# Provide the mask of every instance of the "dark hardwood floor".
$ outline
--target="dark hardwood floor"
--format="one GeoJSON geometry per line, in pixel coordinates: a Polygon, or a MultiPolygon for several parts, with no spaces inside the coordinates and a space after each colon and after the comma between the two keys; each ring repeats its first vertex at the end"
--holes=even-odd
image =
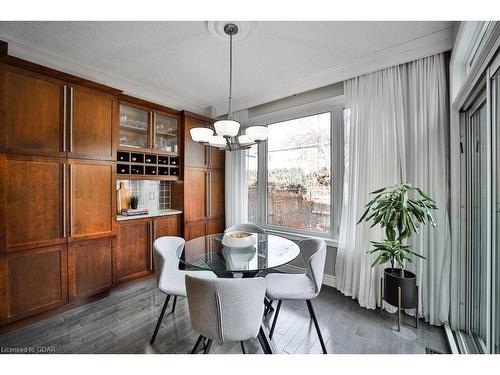
{"type": "MultiPolygon", "coordinates": [[[[108,297],[0,336],[0,348],[32,348],[39,352],[41,347],[48,352],[63,353],[189,353],[198,337],[191,329],[186,298],[178,298],[175,313],[171,314],[168,309],[154,345],[148,344],[153,331],[165,297],[157,288],[155,279],[137,283],[114,292],[108,297]]],[[[419,329],[412,329],[413,317],[404,316],[406,324],[401,333],[393,330],[395,323],[394,314],[361,308],[356,301],[344,296],[333,288],[323,287],[320,295],[313,303],[329,353],[426,353],[426,347],[446,353],[448,349],[443,328],[431,326],[420,321],[419,329]]],[[[273,339],[274,347],[281,353],[321,353],[321,348],[312,322],[309,317],[305,302],[284,300],[273,339]]],[[[240,343],[212,344],[211,353],[241,353],[240,343]]],[[[245,343],[247,353],[263,353],[256,339],[245,343]]]]}

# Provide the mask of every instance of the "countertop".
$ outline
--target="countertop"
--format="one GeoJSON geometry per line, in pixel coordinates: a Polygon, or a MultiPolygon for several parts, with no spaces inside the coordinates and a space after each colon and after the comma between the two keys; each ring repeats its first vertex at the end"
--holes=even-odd
{"type": "Polygon", "coordinates": [[[147,218],[152,217],[156,217],[174,215],[182,214],[182,211],[178,210],[169,209],[165,210],[151,211],[147,214],[143,215],[135,215],[131,216],[121,215],[117,215],[117,221],[126,221],[130,220],[147,218]]]}

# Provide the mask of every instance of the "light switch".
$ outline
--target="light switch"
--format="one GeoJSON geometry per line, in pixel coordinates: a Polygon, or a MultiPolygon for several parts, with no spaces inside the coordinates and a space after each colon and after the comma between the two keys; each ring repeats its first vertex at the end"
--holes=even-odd
{"type": "Polygon", "coordinates": [[[150,200],[154,200],[155,198],[155,192],[149,192],[149,198],[150,200]]]}

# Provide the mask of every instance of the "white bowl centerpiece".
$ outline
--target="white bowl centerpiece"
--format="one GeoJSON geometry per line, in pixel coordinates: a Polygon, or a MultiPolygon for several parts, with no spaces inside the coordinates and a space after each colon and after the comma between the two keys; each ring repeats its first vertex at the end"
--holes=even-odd
{"type": "Polygon", "coordinates": [[[222,239],[222,244],[227,247],[238,248],[245,248],[250,247],[256,244],[256,235],[252,233],[243,231],[234,231],[225,233],[222,239]]]}

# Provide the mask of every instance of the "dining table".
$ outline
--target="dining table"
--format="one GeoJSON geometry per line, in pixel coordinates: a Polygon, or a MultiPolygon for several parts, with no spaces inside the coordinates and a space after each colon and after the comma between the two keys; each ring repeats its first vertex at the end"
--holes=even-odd
{"type": "Polygon", "coordinates": [[[299,256],[300,252],[299,246],[295,242],[279,236],[270,234],[252,233],[255,239],[255,244],[251,246],[242,248],[225,246],[223,242],[224,233],[218,233],[195,238],[185,242],[184,246],[178,247],[177,254],[181,266],[214,272],[219,277],[230,278],[241,277],[245,278],[253,277],[291,262],[299,256]]]}
{"type": "MultiPolygon", "coordinates": [[[[251,233],[255,240],[253,246],[243,247],[230,247],[223,244],[224,233],[218,233],[199,237],[186,241],[184,245],[178,248],[177,253],[180,268],[200,269],[214,272],[218,277],[229,278],[248,278],[255,277],[291,262],[299,256],[300,252],[299,246],[293,241],[276,235],[257,233],[251,233]]],[[[273,311],[272,301],[264,300],[266,307],[258,337],[266,355],[276,353],[276,349],[269,338],[268,318],[273,311]]]]}

